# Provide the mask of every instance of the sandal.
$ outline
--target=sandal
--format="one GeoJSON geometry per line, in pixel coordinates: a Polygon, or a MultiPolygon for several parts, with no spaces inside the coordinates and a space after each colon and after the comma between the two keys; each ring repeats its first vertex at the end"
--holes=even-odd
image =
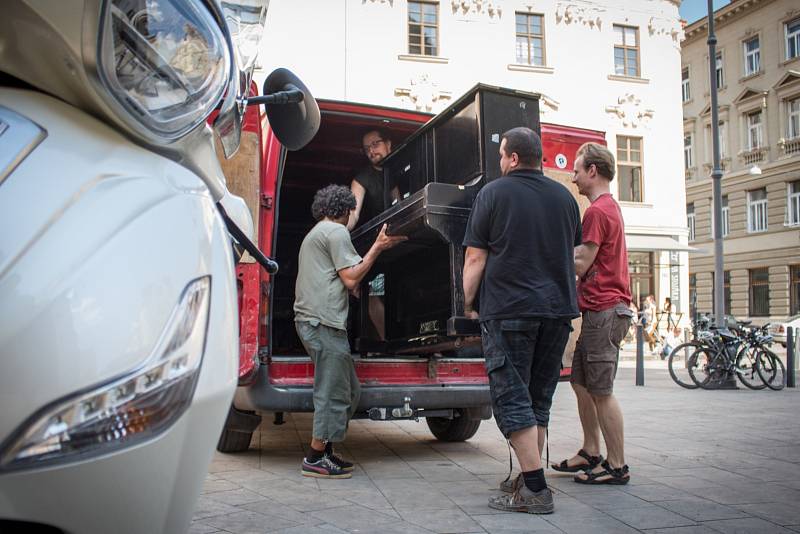
{"type": "Polygon", "coordinates": [[[628,483],[630,479],[629,469],[629,465],[624,465],[620,468],[612,468],[608,461],[604,461],[600,464],[604,471],[597,472],[585,471],[587,478],[583,479],[578,476],[573,477],[576,483],[594,485],[604,484],[617,485],[624,485],[628,483]],[[602,480],[598,480],[603,477],[609,477],[602,480]]]}
{"type": "Polygon", "coordinates": [[[594,456],[590,456],[584,449],[580,449],[577,453],[577,455],[585,459],[589,463],[576,466],[568,466],[568,459],[563,460],[560,464],[551,464],[551,468],[556,471],[571,473],[576,473],[581,471],[593,469],[603,461],[602,455],[594,456]]]}

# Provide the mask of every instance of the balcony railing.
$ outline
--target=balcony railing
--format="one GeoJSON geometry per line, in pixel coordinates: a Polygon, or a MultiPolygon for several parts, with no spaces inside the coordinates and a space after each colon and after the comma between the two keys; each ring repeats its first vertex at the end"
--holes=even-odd
{"type": "Polygon", "coordinates": [[[758,147],[750,149],[741,151],[738,155],[744,165],[750,165],[759,162],[763,161],[767,158],[768,148],[766,147],[758,147]]]}
{"type": "Polygon", "coordinates": [[[796,154],[800,154],[800,137],[797,137],[789,139],[781,138],[778,143],[778,147],[780,151],[783,156],[791,156],[796,154]]]}

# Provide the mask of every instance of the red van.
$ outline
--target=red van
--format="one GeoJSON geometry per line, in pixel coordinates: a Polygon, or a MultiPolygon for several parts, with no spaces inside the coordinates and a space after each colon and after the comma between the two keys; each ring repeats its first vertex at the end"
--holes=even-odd
{"type": "MultiPolygon", "coordinates": [[[[263,412],[272,412],[275,424],[281,424],[285,412],[313,412],[312,392],[314,369],[294,330],[293,307],[298,252],[302,239],[315,223],[309,210],[315,191],[331,183],[348,185],[357,171],[369,163],[361,150],[361,137],[369,129],[380,128],[391,134],[394,149],[434,116],[426,113],[350,102],[318,100],[322,120],[318,134],[304,149],[290,153],[276,140],[258,107],[248,108],[240,151],[224,165],[230,191],[246,200],[256,222],[256,241],[263,253],[276,259],[281,269],[272,276],[246,257],[238,268],[240,316],[240,384],[217,448],[220,452],[246,451],[263,412]]],[[[482,420],[492,417],[487,375],[477,338],[460,340],[449,350],[412,354],[386,354],[354,350],[356,371],[363,387],[357,416],[379,420],[424,418],[435,437],[448,441],[462,441],[474,436],[482,420]]],[[[573,161],[577,148],[588,140],[605,144],[604,134],[598,131],[541,123],[545,173],[570,188],[583,210],[588,203],[571,183],[573,161]]],[[[569,377],[572,338],[565,359],[562,377],[569,377]]]]}

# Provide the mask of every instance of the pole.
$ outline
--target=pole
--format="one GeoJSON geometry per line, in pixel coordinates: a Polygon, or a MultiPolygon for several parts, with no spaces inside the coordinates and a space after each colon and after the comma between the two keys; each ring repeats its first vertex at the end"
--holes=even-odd
{"type": "Polygon", "coordinates": [[[795,333],[793,327],[789,326],[787,329],[786,336],[787,334],[786,343],[787,359],[786,363],[787,373],[787,387],[794,388],[796,387],[796,375],[795,371],[796,361],[796,352],[795,333]]]}
{"type": "Polygon", "coordinates": [[[711,120],[713,155],[713,169],[711,175],[713,187],[712,191],[713,201],[713,214],[714,256],[715,260],[714,277],[714,292],[713,299],[715,311],[714,315],[715,325],[722,328],[725,324],[724,317],[724,279],[722,221],[722,192],[721,183],[722,173],[720,165],[719,129],[718,120],[718,91],[716,73],[716,45],[717,41],[714,31],[714,16],[712,0],[707,0],[708,10],[708,36],[711,108],[711,120]]]}
{"type": "Polygon", "coordinates": [[[641,324],[637,324],[636,329],[636,345],[637,349],[636,356],[636,371],[635,386],[644,386],[644,348],[643,327],[641,324]]]}
{"type": "MultiPolygon", "coordinates": [[[[711,175],[712,181],[714,253],[715,262],[714,273],[714,324],[719,328],[726,327],[724,303],[724,268],[722,226],[722,189],[721,185],[722,173],[720,165],[720,156],[718,114],[718,91],[716,73],[716,45],[717,41],[714,30],[714,13],[712,0],[707,0],[708,12],[708,35],[711,108],[711,118],[713,157],[713,169],[711,175]]],[[[732,372],[728,372],[720,378],[717,387],[721,389],[737,389],[736,380],[732,372]]]]}

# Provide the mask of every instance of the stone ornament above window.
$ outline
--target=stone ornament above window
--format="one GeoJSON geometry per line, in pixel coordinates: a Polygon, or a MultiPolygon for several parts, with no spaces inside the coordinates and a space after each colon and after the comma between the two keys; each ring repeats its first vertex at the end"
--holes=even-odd
{"type": "Polygon", "coordinates": [[[362,5],[367,4],[387,4],[391,7],[393,7],[394,0],[362,0],[362,5]]]}
{"type": "Polygon", "coordinates": [[[651,36],[663,35],[670,36],[674,43],[677,45],[684,39],[684,33],[677,20],[672,20],[659,17],[651,17],[648,22],[648,31],[651,36]]]}
{"type": "Polygon", "coordinates": [[[438,83],[433,82],[429,74],[423,73],[410,80],[410,87],[406,88],[396,88],[394,91],[395,96],[400,97],[401,104],[405,107],[427,112],[436,112],[442,110],[447,104],[452,97],[452,92],[439,89],[438,83]]]}
{"type": "Polygon", "coordinates": [[[485,16],[491,21],[497,22],[502,16],[503,9],[502,0],[451,0],[451,5],[452,13],[457,16],[459,20],[472,21],[477,20],[478,17],[485,16]]]}
{"type": "Polygon", "coordinates": [[[606,106],[606,112],[615,115],[620,119],[623,126],[634,128],[646,126],[649,121],[654,115],[654,110],[645,108],[642,104],[641,99],[631,93],[627,93],[617,99],[617,105],[606,106]]]}
{"type": "Polygon", "coordinates": [[[563,3],[559,3],[556,8],[556,24],[563,23],[567,25],[574,23],[584,25],[594,29],[601,29],[602,25],[602,14],[606,10],[595,7],[583,6],[573,4],[563,3]]]}
{"type": "Polygon", "coordinates": [[[557,112],[559,108],[559,102],[544,94],[540,94],[540,105],[539,107],[540,117],[548,116],[552,114],[553,112],[557,112]]]}

